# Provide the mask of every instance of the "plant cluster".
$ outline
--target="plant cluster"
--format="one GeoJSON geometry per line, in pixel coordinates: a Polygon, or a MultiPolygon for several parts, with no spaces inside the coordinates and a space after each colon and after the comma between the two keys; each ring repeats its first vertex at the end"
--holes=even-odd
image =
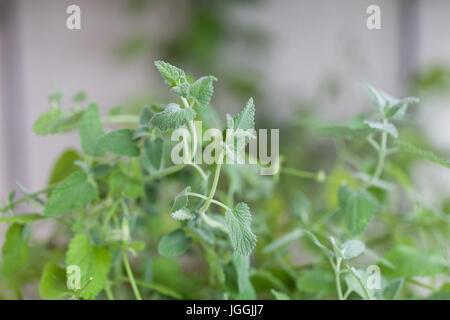
{"type": "Polygon", "coordinates": [[[140,115],[128,114],[121,108],[112,109],[108,116],[102,117],[96,104],[85,105],[87,95],[80,93],[73,98],[75,107],[69,111],[63,109],[61,93],[50,96],[52,107],[35,122],[34,131],[39,135],[59,134],[78,130],[82,153],[70,148],[59,157],[51,173],[47,187],[31,194],[21,186],[24,197],[16,199],[14,191],[10,193],[8,201],[0,210],[0,222],[10,224],[3,247],[0,296],[23,297],[24,284],[39,278],[39,295],[46,299],[130,299],[186,298],[249,299],[264,298],[293,299],[337,298],[342,299],[392,299],[415,296],[409,285],[421,286],[431,291],[433,297],[449,297],[450,288],[447,283],[437,288],[434,283],[418,281],[415,277],[428,277],[440,284],[448,273],[449,214],[427,207],[414,190],[408,176],[397,163],[402,163],[404,154],[417,156],[450,168],[449,161],[400,139],[396,123],[405,117],[409,105],[418,102],[416,98],[397,99],[371,87],[366,87],[375,111],[370,118],[358,116],[344,126],[320,124],[313,128],[317,134],[331,136],[344,145],[342,158],[328,176],[323,170],[310,172],[282,166],[280,174],[272,177],[258,176],[258,165],[221,164],[226,152],[240,153],[236,145],[224,145],[216,150],[217,163],[209,166],[192,161],[202,145],[193,121],[201,120],[204,128],[220,128],[225,136],[228,129],[254,130],[255,106],[251,98],[237,116],[227,115],[226,121],[220,121],[211,105],[215,77],[207,76],[194,80],[181,69],[162,61],[155,61],[156,68],[180,103],[158,104],[143,107],[140,115]],[[288,175],[310,180],[322,186],[326,195],[315,205],[301,192],[294,193],[290,210],[285,207],[285,198],[275,191],[283,178],[279,175],[288,175]],[[189,131],[189,142],[183,152],[184,163],[172,164],[170,156],[174,144],[170,134],[181,127],[189,131]],[[47,242],[33,239],[31,225],[49,221],[57,224],[47,242]],[[376,162],[361,160],[356,154],[372,147],[376,155],[376,162]],[[293,258],[300,253],[316,259],[314,263],[297,265],[293,258]],[[22,213],[23,203],[36,210],[31,213],[22,213]],[[107,130],[110,125],[121,127],[107,130]]]}

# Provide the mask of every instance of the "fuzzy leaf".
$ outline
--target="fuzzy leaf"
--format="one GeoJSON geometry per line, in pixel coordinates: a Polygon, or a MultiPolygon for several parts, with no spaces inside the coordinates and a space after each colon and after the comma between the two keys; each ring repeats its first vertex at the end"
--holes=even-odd
{"type": "Polygon", "coordinates": [[[25,225],[17,224],[13,223],[9,228],[6,234],[5,241],[3,245],[2,252],[2,271],[5,276],[10,276],[12,275],[24,267],[28,259],[28,238],[25,233],[25,225]]]}
{"type": "Polygon", "coordinates": [[[233,126],[228,128],[236,130],[239,129],[245,130],[254,129],[255,109],[253,98],[250,98],[247,103],[245,108],[237,115],[234,117],[232,121],[229,118],[227,121],[228,125],[232,125],[233,126]]]}
{"type": "Polygon", "coordinates": [[[178,229],[162,237],[158,245],[158,251],[162,256],[169,257],[174,256],[178,256],[186,252],[192,242],[192,238],[188,237],[183,229],[178,229]]]}
{"type": "Polygon", "coordinates": [[[383,290],[383,297],[387,300],[395,300],[402,287],[403,287],[404,282],[405,281],[401,278],[391,281],[383,290]]]}
{"type": "Polygon", "coordinates": [[[190,86],[189,97],[194,100],[196,104],[200,107],[207,107],[209,104],[214,90],[213,86],[213,82],[218,80],[212,76],[206,76],[200,78],[190,86]]]}
{"type": "Polygon", "coordinates": [[[396,127],[391,123],[384,124],[381,122],[368,120],[364,122],[371,128],[386,132],[395,138],[398,138],[398,131],[396,127]]]}
{"type": "Polygon", "coordinates": [[[129,129],[120,129],[115,131],[110,132],[102,136],[99,140],[99,146],[105,150],[121,156],[136,157],[140,155],[140,150],[137,145],[137,141],[133,140],[133,130],[129,129]]]}
{"type": "Polygon", "coordinates": [[[151,174],[161,169],[162,168],[163,156],[164,141],[158,138],[154,140],[146,139],[144,143],[144,150],[145,154],[144,165],[145,169],[151,174]]]}
{"type": "Polygon", "coordinates": [[[430,151],[426,151],[419,148],[407,142],[403,141],[396,141],[397,148],[398,146],[400,150],[401,150],[409,153],[413,155],[430,161],[441,165],[447,168],[450,168],[450,161],[442,158],[430,151]]]}
{"type": "Polygon", "coordinates": [[[396,267],[393,269],[386,269],[385,273],[388,273],[395,277],[402,277],[406,278],[416,276],[431,276],[437,274],[444,273],[448,270],[442,261],[442,257],[429,252],[424,252],[408,246],[400,245],[388,252],[384,258],[392,263],[396,267]]]}
{"type": "Polygon", "coordinates": [[[376,210],[377,206],[375,200],[365,190],[355,191],[348,186],[343,186],[339,189],[338,196],[340,209],[342,212],[344,218],[344,222],[349,230],[354,235],[358,235],[364,231],[376,210]]]}
{"type": "Polygon", "coordinates": [[[50,216],[65,213],[77,207],[87,204],[95,198],[96,194],[95,188],[88,180],[86,173],[82,171],[77,171],[61,182],[52,192],[50,197],[44,207],[44,216],[50,216]]]}
{"type": "Polygon", "coordinates": [[[230,231],[229,236],[233,247],[236,253],[240,255],[247,256],[252,251],[256,244],[256,236],[252,233],[251,228],[251,213],[246,203],[240,202],[236,206],[233,210],[227,210],[225,215],[225,219],[230,231]]]}
{"type": "Polygon", "coordinates": [[[342,254],[345,260],[346,259],[351,259],[356,257],[360,255],[364,252],[365,248],[365,247],[364,243],[359,240],[347,240],[343,245],[341,249],[342,254]]]}
{"type": "Polygon", "coordinates": [[[195,118],[196,112],[191,108],[182,108],[177,104],[173,103],[169,103],[165,110],[154,115],[151,120],[151,123],[162,131],[167,131],[171,129],[176,129],[182,126],[195,118]]]}
{"type": "Polygon", "coordinates": [[[41,278],[40,282],[39,291],[42,298],[51,300],[58,299],[67,294],[69,294],[66,284],[66,270],[60,267],[53,263],[47,263],[44,268],[41,278]]]}
{"type": "Polygon", "coordinates": [[[52,170],[50,176],[48,184],[50,185],[54,184],[63,180],[71,174],[80,169],[74,162],[81,159],[80,155],[76,150],[72,149],[68,149],[60,155],[58,159],[54,165],[52,170]]]}
{"type": "Polygon", "coordinates": [[[95,246],[91,244],[86,236],[82,234],[77,234],[71,241],[66,256],[66,266],[68,267],[74,265],[80,268],[81,275],[80,286],[83,288],[80,294],[81,297],[85,299],[91,299],[98,295],[102,290],[105,284],[111,263],[111,256],[107,248],[95,246]]]}
{"type": "Polygon", "coordinates": [[[98,142],[99,138],[104,135],[104,132],[100,117],[98,106],[95,104],[91,104],[87,109],[84,114],[81,121],[79,128],[79,134],[82,148],[84,153],[91,156],[96,157],[100,157],[104,155],[104,151],[99,147],[98,142]]]}
{"type": "Polygon", "coordinates": [[[171,87],[175,87],[185,82],[186,82],[186,76],[184,71],[170,64],[163,61],[155,61],[155,65],[158,70],[163,78],[164,78],[166,83],[171,87]]]}
{"type": "Polygon", "coordinates": [[[52,108],[47,111],[38,118],[35,122],[33,126],[34,132],[38,135],[47,135],[52,134],[63,133],[71,131],[76,129],[83,115],[84,111],[74,111],[66,112],[59,108],[52,108]]]}

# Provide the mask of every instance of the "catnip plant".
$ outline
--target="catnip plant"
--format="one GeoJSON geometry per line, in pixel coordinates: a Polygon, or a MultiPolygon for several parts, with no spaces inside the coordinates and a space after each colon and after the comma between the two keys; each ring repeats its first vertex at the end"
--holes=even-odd
{"type": "Polygon", "coordinates": [[[205,76],[195,80],[181,69],[162,61],[156,61],[155,66],[170,89],[171,103],[144,106],[139,115],[126,112],[125,108],[113,108],[107,116],[102,116],[96,103],[86,105],[87,97],[82,91],[74,96],[72,110],[62,109],[62,94],[50,95],[51,109],[38,118],[33,127],[36,134],[43,136],[78,131],[82,153],[72,149],[66,150],[55,163],[46,188],[32,193],[19,185],[24,197],[17,199],[14,190],[1,210],[0,222],[9,224],[2,251],[2,276],[0,294],[23,298],[23,286],[34,279],[39,279],[39,296],[45,299],[254,299],[262,298],[289,299],[393,299],[412,296],[409,284],[430,290],[432,295],[444,297],[449,293],[448,283],[438,288],[414,277],[445,277],[448,273],[448,215],[427,207],[413,189],[408,177],[397,163],[399,155],[410,154],[450,168],[450,163],[399,138],[398,124],[405,115],[409,105],[419,102],[416,98],[396,99],[370,86],[366,87],[375,112],[369,117],[358,116],[344,126],[316,123],[313,128],[316,134],[334,137],[343,150],[343,157],[328,174],[324,169],[312,172],[282,166],[275,176],[261,176],[258,170],[263,164],[223,164],[226,155],[250,157],[244,150],[252,134],[237,134],[243,143],[219,143],[213,152],[216,162],[199,164],[195,159],[205,143],[200,135],[201,129],[220,128],[222,137],[255,129],[255,108],[253,99],[249,99],[242,111],[221,121],[211,104],[216,77],[205,76]],[[314,201],[295,188],[290,209],[283,204],[292,195],[280,194],[277,190],[288,176],[295,177],[298,184],[310,180],[325,191],[318,191],[319,201],[314,201]],[[187,133],[181,144],[182,163],[174,163],[172,152],[180,142],[172,139],[173,133],[180,129],[187,133]],[[45,243],[32,237],[32,224],[36,229],[44,223],[54,229],[45,243]],[[292,261],[298,251],[316,259],[314,263],[299,265],[292,261]],[[421,250],[415,246],[421,239],[433,240],[427,245],[440,250],[421,250]],[[355,156],[362,150],[374,162],[355,156]],[[408,216],[393,214],[396,210],[407,210],[408,216]]]}

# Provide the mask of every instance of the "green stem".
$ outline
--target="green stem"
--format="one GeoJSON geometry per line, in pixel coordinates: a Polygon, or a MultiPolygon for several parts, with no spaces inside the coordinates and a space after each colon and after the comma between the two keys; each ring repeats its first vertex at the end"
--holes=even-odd
{"type": "Polygon", "coordinates": [[[103,223],[101,234],[102,234],[102,238],[103,240],[105,239],[106,231],[108,224],[110,220],[113,216],[115,212],[120,201],[120,199],[117,199],[113,204],[108,212],[108,213],[103,223]]]}
{"type": "Polygon", "coordinates": [[[219,229],[224,232],[227,233],[230,231],[223,225],[219,222],[210,218],[210,217],[206,215],[204,211],[200,211],[200,216],[203,221],[208,225],[211,227],[219,229]]]}
{"type": "Polygon", "coordinates": [[[107,123],[138,123],[139,121],[139,116],[137,115],[115,115],[117,116],[112,116],[101,118],[102,122],[107,123]]]}
{"type": "Polygon", "coordinates": [[[222,164],[224,155],[224,151],[222,150],[219,156],[218,162],[216,165],[215,173],[213,183],[209,194],[208,197],[203,205],[199,210],[201,212],[205,212],[208,208],[215,194],[217,187],[221,169],[222,164]]]}
{"type": "MultiPolygon", "coordinates": [[[[380,147],[379,148],[378,161],[376,169],[369,183],[370,184],[371,184],[380,177],[381,174],[383,169],[385,160],[387,153],[387,142],[388,134],[386,131],[382,131],[380,147]]],[[[386,127],[388,123],[388,119],[384,119],[383,122],[383,126],[386,127]]]]}
{"type": "Polygon", "coordinates": [[[155,179],[156,179],[175,173],[179,171],[185,167],[185,164],[178,164],[161,170],[151,175],[144,178],[144,181],[149,181],[155,179]]]}
{"type": "Polygon", "coordinates": [[[340,278],[340,266],[342,261],[341,258],[337,258],[336,264],[334,264],[330,257],[330,261],[333,267],[335,277],[336,287],[339,301],[344,299],[342,291],[341,283],[340,278]]]}
{"type": "Polygon", "coordinates": [[[190,162],[186,164],[189,165],[196,169],[200,174],[201,175],[203,180],[206,180],[207,179],[207,175],[200,166],[194,163],[190,162]]]}
{"type": "Polygon", "coordinates": [[[197,135],[196,128],[195,128],[193,120],[192,120],[188,122],[188,126],[192,136],[192,145],[191,160],[195,157],[197,150],[197,135]]]}
{"type": "Polygon", "coordinates": [[[413,284],[427,289],[433,291],[437,291],[438,289],[431,285],[423,283],[417,280],[410,278],[406,280],[413,284]]]}
{"type": "Polygon", "coordinates": [[[5,212],[26,201],[43,193],[49,192],[50,191],[57,186],[58,183],[55,183],[43,189],[33,193],[29,194],[22,198],[11,203],[10,203],[6,206],[0,209],[0,212],[5,212]]]}
{"type": "Polygon", "coordinates": [[[319,171],[318,173],[305,171],[292,168],[289,168],[285,167],[281,169],[281,173],[282,173],[302,178],[311,179],[319,181],[323,181],[324,179],[323,175],[324,175],[323,171],[319,171]]]}
{"type": "Polygon", "coordinates": [[[131,269],[129,263],[126,252],[124,248],[122,248],[122,252],[124,265],[130,282],[135,296],[137,300],[142,300],[142,298],[139,291],[137,286],[131,269]]]}
{"type": "Polygon", "coordinates": [[[112,291],[111,288],[111,283],[108,282],[105,286],[105,290],[108,300],[114,300],[114,296],[112,291]]]}
{"type": "MultiPolygon", "coordinates": [[[[201,194],[191,192],[187,192],[186,195],[195,197],[200,198],[205,200],[209,199],[207,197],[201,194]]],[[[212,199],[211,202],[222,207],[223,208],[227,210],[231,210],[228,206],[219,201],[212,199]]]]}

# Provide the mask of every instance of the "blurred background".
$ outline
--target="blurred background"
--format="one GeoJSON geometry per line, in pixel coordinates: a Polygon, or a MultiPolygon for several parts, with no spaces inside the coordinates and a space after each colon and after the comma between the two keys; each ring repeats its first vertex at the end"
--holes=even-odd
{"type": "MultiPolygon", "coordinates": [[[[370,108],[362,84],[369,83],[395,96],[418,95],[423,102],[413,112],[428,145],[448,156],[450,143],[450,33],[450,2],[446,0],[423,1],[417,0],[340,0],[305,1],[301,0],[230,0],[226,1],[212,0],[38,0],[2,0],[0,10],[0,196],[4,201],[17,180],[29,190],[38,190],[46,185],[50,169],[58,155],[68,147],[80,148],[77,133],[57,136],[36,136],[32,130],[33,123],[49,106],[48,95],[60,91],[63,95],[63,106],[71,109],[73,95],[82,90],[86,92],[89,101],[97,102],[105,114],[112,106],[141,107],[145,102],[166,101],[159,93],[167,91],[153,65],[153,60],[162,59],[179,66],[196,75],[212,74],[219,78],[213,102],[221,113],[238,111],[250,95],[255,97],[259,127],[279,128],[290,165],[306,167],[333,161],[334,151],[332,143],[319,144],[320,154],[306,146],[308,138],[289,134],[289,125],[301,123],[302,115],[315,115],[338,122],[347,120],[351,115],[370,108]],[[81,7],[81,30],[67,30],[66,25],[66,9],[71,3],[81,7]],[[372,3],[381,7],[381,30],[368,30],[366,26],[367,8],[372,3]]],[[[415,182],[430,201],[440,201],[450,182],[449,171],[434,165],[422,164],[415,172],[415,182]]]]}

